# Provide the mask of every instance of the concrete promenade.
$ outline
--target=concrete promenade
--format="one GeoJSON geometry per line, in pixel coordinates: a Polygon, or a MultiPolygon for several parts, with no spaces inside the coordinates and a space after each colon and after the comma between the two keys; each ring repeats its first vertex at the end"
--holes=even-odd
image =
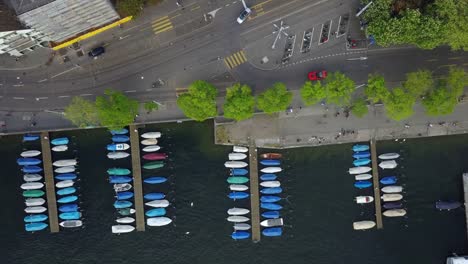
{"type": "Polygon", "coordinates": [[[140,157],[139,136],[138,129],[135,125],[129,125],[131,148],[132,166],[133,178],[134,198],[136,214],[136,227],[137,231],[145,231],[145,219],[144,215],[143,192],[142,182],[140,157]]]}
{"type": "Polygon", "coordinates": [[[378,167],[378,163],[376,147],[376,142],[373,138],[370,142],[371,151],[372,167],[373,184],[374,190],[374,195],[375,213],[376,219],[377,229],[379,229],[383,228],[381,200],[380,192],[378,167]]]}
{"type": "Polygon", "coordinates": [[[465,212],[466,218],[465,216],[466,222],[467,238],[468,236],[468,210],[465,209],[468,208],[468,173],[463,173],[463,182],[464,198],[465,212]]]}
{"type": "Polygon", "coordinates": [[[51,233],[59,232],[58,216],[57,209],[57,205],[55,191],[54,179],[52,161],[50,144],[49,133],[47,132],[41,132],[41,141],[42,151],[43,165],[45,181],[47,202],[48,203],[49,225],[51,233]]]}
{"type": "Polygon", "coordinates": [[[251,209],[251,213],[252,235],[252,241],[259,242],[261,238],[260,231],[260,212],[259,189],[258,170],[258,166],[257,155],[258,157],[257,149],[255,145],[252,140],[252,142],[249,148],[249,155],[250,177],[250,187],[251,209]]]}

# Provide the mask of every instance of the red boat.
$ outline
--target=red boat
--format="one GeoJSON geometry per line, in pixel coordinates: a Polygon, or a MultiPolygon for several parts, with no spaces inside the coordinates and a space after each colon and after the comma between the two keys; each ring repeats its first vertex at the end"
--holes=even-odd
{"type": "Polygon", "coordinates": [[[149,153],[151,154],[147,154],[143,155],[143,159],[148,160],[165,160],[167,158],[167,154],[163,153],[149,153]]]}
{"type": "Polygon", "coordinates": [[[282,158],[282,154],[278,153],[267,153],[263,154],[260,154],[261,158],[266,159],[280,159],[282,158]]]}

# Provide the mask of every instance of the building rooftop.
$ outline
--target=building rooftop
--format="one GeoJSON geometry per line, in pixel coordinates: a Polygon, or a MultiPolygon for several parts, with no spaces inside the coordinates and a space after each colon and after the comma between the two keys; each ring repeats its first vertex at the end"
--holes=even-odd
{"type": "Polygon", "coordinates": [[[25,29],[24,28],[18,20],[16,16],[12,10],[4,3],[0,1],[0,32],[9,31],[13,31],[21,29],[25,29]]]}
{"type": "Polygon", "coordinates": [[[16,14],[19,15],[30,11],[40,7],[47,4],[56,1],[54,0],[3,0],[8,6],[14,10],[15,10],[16,14]]]}

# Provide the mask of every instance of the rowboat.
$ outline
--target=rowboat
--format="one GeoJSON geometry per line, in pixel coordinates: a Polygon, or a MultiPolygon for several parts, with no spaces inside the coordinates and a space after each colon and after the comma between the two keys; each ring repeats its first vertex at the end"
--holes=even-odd
{"type": "Polygon", "coordinates": [[[166,209],[164,208],[156,208],[148,210],[145,213],[146,216],[149,217],[155,217],[162,216],[166,215],[166,209]]]}
{"type": "Polygon", "coordinates": [[[265,153],[260,155],[260,157],[263,159],[280,159],[282,158],[282,154],[278,153],[265,153]]]}
{"type": "Polygon", "coordinates": [[[260,206],[262,209],[271,210],[281,210],[283,207],[281,205],[274,203],[268,203],[262,202],[261,201],[260,206]]]}
{"type": "Polygon", "coordinates": [[[59,167],[74,166],[78,164],[76,163],[78,163],[76,159],[62,159],[64,160],[60,160],[53,162],[53,166],[59,167]]]}
{"type": "Polygon", "coordinates": [[[45,204],[45,199],[41,198],[29,198],[25,200],[25,205],[29,207],[30,206],[39,206],[45,204]]]}
{"type": "Polygon", "coordinates": [[[233,184],[240,184],[247,183],[249,180],[249,178],[245,177],[228,177],[227,180],[228,183],[233,184]]]}
{"type": "Polygon", "coordinates": [[[398,186],[392,185],[393,186],[388,186],[381,188],[382,192],[387,193],[398,193],[402,192],[403,188],[402,186],[398,186]]]}
{"type": "Polygon", "coordinates": [[[74,194],[76,192],[76,188],[74,187],[66,187],[68,188],[58,189],[57,191],[57,195],[67,195],[74,194]]]}
{"type": "Polygon", "coordinates": [[[126,192],[117,192],[116,194],[116,198],[119,200],[123,200],[130,199],[134,197],[134,193],[132,192],[124,191],[126,192]]]}
{"type": "Polygon", "coordinates": [[[232,192],[228,194],[228,197],[231,199],[236,200],[245,199],[249,197],[250,195],[248,193],[244,192],[232,192]]]}
{"type": "Polygon", "coordinates": [[[369,158],[371,155],[369,151],[365,151],[361,152],[355,152],[353,155],[352,154],[353,158],[358,159],[365,158],[369,158]]]}
{"type": "Polygon", "coordinates": [[[132,185],[128,183],[125,183],[121,184],[114,184],[113,187],[115,192],[119,192],[126,191],[130,190],[132,187],[132,185]]]}
{"type": "Polygon", "coordinates": [[[106,148],[110,151],[119,151],[126,150],[130,148],[130,145],[126,143],[114,143],[112,144],[108,144],[106,148]]]}
{"type": "Polygon", "coordinates": [[[251,225],[246,223],[235,223],[233,227],[235,231],[236,230],[242,231],[245,230],[243,231],[248,230],[252,229],[251,228],[251,225]]]}
{"type": "Polygon", "coordinates": [[[78,200],[78,196],[74,195],[69,195],[71,196],[66,196],[61,198],[57,200],[57,203],[69,203],[74,202],[78,200]]]}
{"type": "Polygon", "coordinates": [[[404,206],[403,205],[401,202],[388,202],[383,204],[383,208],[388,209],[400,209],[404,206]]]}
{"type": "Polygon", "coordinates": [[[170,224],[172,221],[173,220],[167,217],[154,217],[152,218],[148,218],[146,222],[148,226],[164,226],[170,224]]]}
{"type": "Polygon", "coordinates": [[[369,150],[369,145],[363,145],[357,144],[353,146],[352,149],[354,152],[358,152],[365,151],[369,150]]]}
{"type": "Polygon", "coordinates": [[[78,176],[74,173],[65,173],[63,174],[59,174],[55,176],[55,179],[60,180],[75,180],[77,177],[78,176]]]}
{"type": "Polygon", "coordinates": [[[401,194],[395,193],[386,193],[381,196],[382,201],[387,202],[394,201],[398,201],[404,198],[403,197],[401,194]]]}
{"type": "Polygon", "coordinates": [[[113,184],[122,183],[128,183],[133,181],[134,180],[130,177],[126,176],[115,176],[113,175],[109,177],[109,182],[113,184]]]}
{"type": "Polygon", "coordinates": [[[224,163],[225,167],[230,168],[243,168],[248,166],[249,165],[245,162],[239,161],[228,161],[224,163]]]}
{"type": "Polygon", "coordinates": [[[54,152],[63,152],[68,150],[68,146],[66,145],[60,145],[52,147],[51,151],[52,150],[54,152]]]}
{"type": "Polygon", "coordinates": [[[227,219],[227,221],[237,223],[246,222],[250,220],[250,219],[244,216],[229,216],[227,219]]]}
{"type": "Polygon", "coordinates": [[[124,135],[113,135],[115,136],[111,136],[113,137],[111,138],[113,142],[120,143],[128,142],[131,139],[128,136],[124,135]]]}
{"type": "Polygon", "coordinates": [[[161,147],[157,145],[151,145],[153,146],[148,146],[143,148],[142,151],[145,152],[154,152],[159,150],[160,148],[161,150],[161,147]]]}
{"type": "Polygon", "coordinates": [[[386,185],[395,184],[397,181],[397,177],[395,176],[388,176],[386,177],[382,177],[384,178],[380,179],[380,183],[384,185],[386,185]]]}
{"type": "Polygon", "coordinates": [[[26,173],[37,173],[42,171],[43,169],[41,167],[35,166],[24,166],[22,169],[23,172],[26,173]]]}
{"type": "Polygon", "coordinates": [[[378,158],[384,160],[388,160],[395,159],[400,157],[400,154],[396,153],[384,153],[386,154],[382,154],[378,156],[378,158]]]}
{"type": "Polygon", "coordinates": [[[107,173],[110,175],[125,176],[131,174],[131,171],[129,169],[123,168],[111,168],[107,170],[107,173]]]}
{"type": "Polygon", "coordinates": [[[270,219],[264,220],[260,222],[260,225],[264,227],[270,227],[283,226],[283,219],[281,218],[278,218],[274,219],[270,219]]]}
{"type": "Polygon", "coordinates": [[[130,215],[135,214],[136,210],[132,208],[122,208],[124,209],[119,209],[117,210],[118,214],[123,215],[121,216],[126,216],[130,215]]]}
{"type": "Polygon", "coordinates": [[[228,159],[234,161],[239,160],[243,160],[247,158],[247,155],[243,153],[229,153],[228,155],[228,159]]]}
{"type": "Polygon", "coordinates": [[[234,208],[236,207],[228,209],[227,213],[229,214],[227,215],[244,215],[249,213],[250,211],[249,209],[243,208],[234,208]]]}
{"type": "Polygon", "coordinates": [[[155,200],[147,202],[144,204],[151,207],[159,208],[163,208],[168,207],[170,203],[169,202],[168,200],[155,200]]]}
{"type": "Polygon", "coordinates": [[[231,234],[231,238],[235,240],[249,239],[248,238],[250,237],[250,233],[245,231],[235,231],[231,234]]]}
{"type": "Polygon", "coordinates": [[[167,178],[163,177],[150,177],[145,179],[144,178],[144,182],[150,184],[158,184],[163,183],[167,181],[167,178]]]}
{"type": "Polygon", "coordinates": [[[272,219],[279,218],[280,216],[280,212],[278,211],[266,211],[262,213],[261,216],[268,219],[272,219]]]}
{"type": "Polygon", "coordinates": [[[163,193],[148,193],[144,195],[144,199],[149,200],[156,200],[163,199],[165,198],[165,194],[163,193]]]}
{"type": "Polygon", "coordinates": [[[62,220],[79,220],[81,217],[81,213],[79,212],[64,212],[59,214],[59,218],[62,220]]]}
{"type": "Polygon", "coordinates": [[[129,224],[135,222],[135,219],[131,217],[123,217],[121,218],[117,218],[116,221],[117,223],[124,224],[129,224]]]}
{"type": "Polygon", "coordinates": [[[42,176],[38,174],[25,174],[23,177],[24,181],[29,182],[33,182],[38,181],[42,179],[42,176]]]}
{"type": "Polygon", "coordinates": [[[66,204],[59,206],[58,210],[61,212],[75,212],[79,210],[79,206],[75,203],[71,203],[73,204],[66,204]]]}
{"type": "Polygon", "coordinates": [[[161,132],[146,132],[141,135],[142,138],[149,139],[153,139],[160,138],[162,136],[161,132]]]}
{"type": "Polygon", "coordinates": [[[33,190],[40,189],[44,187],[44,184],[39,182],[29,182],[22,184],[20,187],[21,189],[26,190],[33,190]]]}
{"type": "Polygon", "coordinates": [[[59,225],[65,228],[70,228],[81,227],[83,224],[81,220],[66,220],[68,221],[63,221],[59,223],[59,225]]]}
{"type": "Polygon", "coordinates": [[[382,214],[387,217],[400,217],[406,215],[406,210],[404,209],[391,209],[383,212],[382,214]]]}
{"type": "Polygon", "coordinates": [[[49,226],[45,223],[41,222],[36,222],[38,223],[31,223],[25,224],[25,230],[30,232],[39,231],[44,229],[48,227],[49,226]]]}
{"type": "Polygon", "coordinates": [[[376,226],[376,223],[373,221],[358,221],[353,223],[353,229],[356,230],[363,230],[370,229],[376,226]]]}
{"type": "Polygon", "coordinates": [[[353,165],[356,166],[361,166],[369,164],[372,161],[368,158],[361,158],[363,159],[358,159],[353,161],[353,165]]]}
{"type": "Polygon", "coordinates": [[[358,180],[367,180],[372,178],[372,175],[370,174],[359,174],[355,176],[355,179],[358,180]]]}
{"type": "Polygon", "coordinates": [[[76,168],[73,166],[67,166],[65,167],[60,167],[55,169],[54,172],[59,173],[70,173],[75,172],[76,168]]]}
{"type": "Polygon", "coordinates": [[[260,183],[260,186],[265,187],[280,187],[281,185],[282,184],[278,181],[264,181],[260,183]]]}
{"type": "Polygon", "coordinates": [[[168,156],[167,154],[163,153],[149,153],[151,154],[146,154],[142,156],[143,159],[148,160],[165,160],[168,156]]]}
{"type": "Polygon", "coordinates": [[[230,170],[230,175],[236,175],[240,176],[238,175],[242,176],[248,174],[248,170],[240,168],[234,168],[230,170]]]}
{"type": "Polygon", "coordinates": [[[268,195],[262,195],[260,199],[261,202],[268,203],[274,203],[280,201],[282,198],[278,196],[268,195]]]}
{"type": "Polygon", "coordinates": [[[359,204],[370,203],[374,201],[374,197],[370,196],[358,196],[354,198],[356,199],[355,200],[357,204],[359,204]]]}
{"type": "Polygon", "coordinates": [[[277,237],[282,235],[282,228],[278,227],[273,227],[271,228],[266,228],[262,230],[262,235],[269,237],[277,237]]]}
{"type": "Polygon", "coordinates": [[[275,187],[273,188],[264,188],[259,191],[263,194],[277,194],[282,193],[282,188],[280,187],[275,187]]]}
{"type": "Polygon", "coordinates": [[[34,141],[39,139],[40,137],[39,135],[33,134],[25,134],[23,137],[23,141],[34,141]]]}
{"type": "Polygon", "coordinates": [[[393,169],[397,167],[397,162],[394,160],[389,160],[387,161],[383,161],[379,163],[379,167],[383,169],[393,169]]]}
{"type": "Polygon", "coordinates": [[[125,158],[129,156],[130,156],[130,154],[126,152],[109,152],[107,155],[108,158],[111,159],[120,159],[125,158]]]}
{"type": "Polygon", "coordinates": [[[260,177],[261,180],[264,181],[272,181],[277,179],[277,176],[274,174],[262,174],[260,177]]]}
{"type": "Polygon", "coordinates": [[[23,197],[31,198],[35,198],[42,197],[45,193],[44,191],[40,190],[27,190],[22,193],[23,197]]]}
{"type": "Polygon", "coordinates": [[[462,206],[462,203],[457,201],[437,201],[435,205],[436,209],[443,210],[451,210],[456,209],[462,206]]]}
{"type": "Polygon", "coordinates": [[[42,163],[43,162],[39,159],[35,158],[18,158],[17,160],[17,164],[21,166],[33,165],[37,165],[42,163]]]}
{"type": "Polygon", "coordinates": [[[281,164],[280,160],[268,159],[264,159],[266,160],[261,160],[260,163],[261,164],[265,166],[279,166],[281,164]]]}
{"type": "Polygon", "coordinates": [[[41,153],[41,151],[35,150],[27,150],[29,151],[25,151],[20,154],[21,156],[25,158],[39,156],[41,153]]]}
{"type": "Polygon", "coordinates": [[[35,214],[33,215],[25,216],[24,218],[24,222],[40,222],[44,221],[48,219],[48,216],[44,214],[35,214]]]}
{"type": "Polygon", "coordinates": [[[47,208],[43,206],[30,206],[32,207],[27,207],[24,209],[25,213],[31,214],[42,213],[48,210],[47,209],[47,208]]]}
{"type": "Polygon", "coordinates": [[[165,163],[162,161],[152,161],[154,162],[145,163],[143,166],[144,169],[156,169],[164,167],[165,163]]]}
{"type": "Polygon", "coordinates": [[[64,188],[71,187],[73,186],[75,182],[72,180],[63,180],[65,181],[60,181],[55,184],[56,187],[59,188],[64,188]]]}
{"type": "Polygon", "coordinates": [[[66,137],[60,137],[62,138],[57,138],[50,141],[51,144],[55,146],[62,145],[67,145],[69,143],[69,139],[66,137]]]}
{"type": "Polygon", "coordinates": [[[128,134],[129,131],[127,129],[123,128],[122,129],[112,130],[109,132],[113,135],[123,135],[128,134]]]}
{"type": "Polygon", "coordinates": [[[354,183],[354,186],[359,189],[363,189],[368,188],[372,186],[372,183],[368,181],[358,181],[354,183]]]}
{"type": "Polygon", "coordinates": [[[248,152],[248,148],[247,147],[239,146],[233,146],[233,152],[245,153],[248,152]]]}
{"type": "Polygon", "coordinates": [[[141,144],[146,146],[155,145],[159,142],[158,141],[157,139],[145,139],[141,141],[141,144]]]}
{"type": "Polygon", "coordinates": [[[131,232],[135,230],[135,227],[131,225],[113,225],[111,229],[112,229],[112,233],[117,234],[123,233],[127,233],[131,232]]]}
{"type": "Polygon", "coordinates": [[[282,171],[282,168],[280,167],[267,167],[260,170],[263,173],[277,173],[282,171]]]}
{"type": "Polygon", "coordinates": [[[249,189],[250,188],[246,185],[235,184],[231,184],[230,186],[229,184],[229,189],[232,191],[245,191],[249,189]]]}
{"type": "Polygon", "coordinates": [[[115,201],[113,205],[114,207],[114,208],[118,209],[127,208],[131,207],[133,204],[132,202],[123,200],[118,200],[116,201],[115,201]]]}
{"type": "Polygon", "coordinates": [[[352,175],[355,174],[362,174],[368,172],[372,170],[372,168],[367,166],[363,166],[361,167],[355,167],[349,168],[348,172],[350,172],[348,173],[352,175]]]}

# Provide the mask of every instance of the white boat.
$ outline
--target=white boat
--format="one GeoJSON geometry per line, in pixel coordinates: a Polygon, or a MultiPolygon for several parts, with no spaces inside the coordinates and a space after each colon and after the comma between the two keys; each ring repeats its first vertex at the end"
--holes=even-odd
{"type": "Polygon", "coordinates": [[[65,228],[69,228],[80,227],[84,224],[83,223],[81,220],[65,220],[67,221],[63,221],[59,223],[59,225],[65,228]]]}
{"type": "Polygon", "coordinates": [[[27,213],[41,213],[47,211],[47,208],[43,206],[34,206],[30,207],[27,207],[23,210],[27,213]]]}
{"type": "Polygon", "coordinates": [[[233,151],[235,152],[244,153],[248,152],[248,148],[247,147],[239,146],[233,146],[233,151]]]}
{"type": "Polygon", "coordinates": [[[60,167],[55,169],[54,172],[59,173],[71,173],[75,171],[77,169],[73,166],[67,166],[65,167],[60,167]]]}
{"type": "Polygon", "coordinates": [[[228,155],[228,159],[231,160],[243,160],[247,158],[247,155],[243,153],[229,153],[228,155]]]}
{"type": "Polygon", "coordinates": [[[35,150],[27,150],[29,151],[25,151],[20,154],[21,156],[26,158],[29,157],[33,157],[37,156],[41,154],[41,151],[35,150]]]}
{"type": "Polygon", "coordinates": [[[161,147],[157,145],[151,145],[153,146],[148,146],[143,148],[142,151],[145,152],[153,152],[157,151],[161,149],[161,147]]]}
{"type": "Polygon", "coordinates": [[[25,183],[20,186],[22,188],[20,189],[27,190],[33,190],[40,189],[44,187],[44,184],[40,182],[28,182],[26,183],[25,183]]]}
{"type": "Polygon", "coordinates": [[[235,223],[233,227],[235,229],[233,230],[240,231],[244,231],[249,230],[251,229],[251,225],[246,223],[235,223]]]}
{"type": "Polygon", "coordinates": [[[169,202],[168,200],[154,200],[152,201],[146,202],[145,205],[152,207],[161,208],[168,207],[170,203],[169,202]]]}
{"type": "Polygon", "coordinates": [[[388,186],[384,187],[381,189],[383,193],[399,193],[403,191],[403,187],[402,186],[398,186],[392,185],[393,186],[388,186]]]}
{"type": "Polygon", "coordinates": [[[271,187],[280,187],[281,185],[282,184],[278,181],[264,181],[259,184],[263,187],[273,188],[271,187]]]}
{"type": "Polygon", "coordinates": [[[283,224],[283,219],[281,218],[278,218],[274,219],[268,219],[260,222],[260,225],[264,227],[269,227],[282,226],[283,224]]]}
{"type": "Polygon", "coordinates": [[[135,222],[135,219],[131,217],[123,217],[121,218],[117,218],[116,221],[117,223],[126,224],[132,223],[135,222]]]}
{"type": "Polygon", "coordinates": [[[57,145],[59,146],[54,146],[52,149],[52,151],[57,152],[63,152],[68,150],[68,146],[66,145],[57,145]]]}
{"type": "Polygon", "coordinates": [[[113,225],[112,228],[112,233],[117,234],[123,233],[127,233],[131,232],[135,230],[135,227],[130,225],[113,225]]]}
{"type": "Polygon", "coordinates": [[[454,256],[448,257],[446,261],[446,264],[468,264],[468,256],[458,256],[454,254],[454,256]]]}
{"type": "Polygon", "coordinates": [[[164,226],[170,224],[172,221],[173,220],[167,217],[151,217],[153,218],[148,218],[146,222],[148,226],[164,226]]]}
{"type": "Polygon", "coordinates": [[[376,226],[376,223],[373,221],[358,221],[353,223],[353,229],[356,230],[364,230],[372,228],[376,226]]]}
{"type": "Polygon", "coordinates": [[[129,156],[130,156],[130,154],[126,152],[109,152],[107,155],[108,158],[111,159],[120,159],[125,158],[129,156]]]}
{"type": "Polygon", "coordinates": [[[348,173],[352,175],[355,174],[362,174],[368,172],[372,170],[372,168],[367,166],[361,166],[359,167],[355,167],[349,168],[348,172],[350,172],[348,173]]]}
{"type": "Polygon", "coordinates": [[[406,210],[404,209],[390,209],[392,210],[387,210],[382,213],[384,216],[389,217],[400,217],[406,215],[406,210]]]}
{"type": "Polygon", "coordinates": [[[282,171],[282,168],[280,167],[268,167],[261,169],[261,172],[266,173],[277,173],[282,171]]]}
{"type": "Polygon", "coordinates": [[[158,141],[157,139],[146,139],[144,140],[143,141],[142,139],[141,144],[146,146],[155,145],[159,142],[158,141]]]}
{"type": "Polygon", "coordinates": [[[126,191],[130,190],[132,187],[132,185],[128,183],[121,183],[117,184],[114,184],[113,187],[115,192],[119,192],[126,191]]]}
{"type": "Polygon", "coordinates": [[[244,215],[249,213],[250,211],[249,209],[243,208],[237,208],[236,207],[228,209],[227,213],[229,214],[227,215],[244,215]]]}
{"type": "Polygon", "coordinates": [[[381,196],[382,201],[387,202],[395,201],[399,201],[399,200],[403,199],[403,195],[402,195],[398,193],[386,193],[381,196]]]}
{"type": "Polygon", "coordinates": [[[400,154],[396,153],[384,153],[386,154],[382,154],[378,156],[378,158],[384,160],[388,160],[395,159],[400,157],[400,154]]]}
{"type": "Polygon", "coordinates": [[[354,198],[356,199],[355,200],[357,204],[359,204],[370,203],[374,201],[374,197],[370,196],[358,196],[354,198]]]}
{"type": "Polygon", "coordinates": [[[38,181],[42,179],[42,176],[38,174],[25,174],[23,177],[24,181],[29,182],[33,182],[38,181]]]}
{"type": "Polygon", "coordinates": [[[355,180],[367,180],[372,178],[372,175],[370,174],[359,174],[355,176],[355,180]]]}
{"type": "Polygon", "coordinates": [[[224,163],[225,167],[230,168],[243,168],[248,166],[249,165],[245,162],[239,161],[228,161],[224,163]]]}
{"type": "Polygon", "coordinates": [[[55,184],[55,185],[57,188],[61,188],[72,187],[73,186],[75,182],[72,180],[62,180],[64,181],[60,181],[55,184]]]}
{"type": "Polygon", "coordinates": [[[153,139],[160,138],[162,136],[161,132],[146,132],[141,135],[142,138],[149,139],[153,139]]]}
{"type": "Polygon", "coordinates": [[[245,191],[249,189],[250,188],[246,185],[233,184],[229,185],[229,189],[232,191],[245,191]]]}
{"type": "Polygon", "coordinates": [[[45,199],[41,198],[27,198],[25,201],[25,205],[28,207],[36,206],[40,206],[46,203],[45,199]]]}
{"type": "Polygon", "coordinates": [[[76,159],[64,159],[60,160],[53,162],[53,166],[59,167],[74,166],[78,163],[76,159]]]}
{"type": "Polygon", "coordinates": [[[250,219],[244,216],[229,216],[227,219],[227,221],[237,223],[246,222],[250,220],[250,219]]]}
{"type": "Polygon", "coordinates": [[[383,169],[393,169],[397,167],[397,162],[394,160],[389,160],[387,161],[383,161],[379,163],[379,167],[383,169]]]}

